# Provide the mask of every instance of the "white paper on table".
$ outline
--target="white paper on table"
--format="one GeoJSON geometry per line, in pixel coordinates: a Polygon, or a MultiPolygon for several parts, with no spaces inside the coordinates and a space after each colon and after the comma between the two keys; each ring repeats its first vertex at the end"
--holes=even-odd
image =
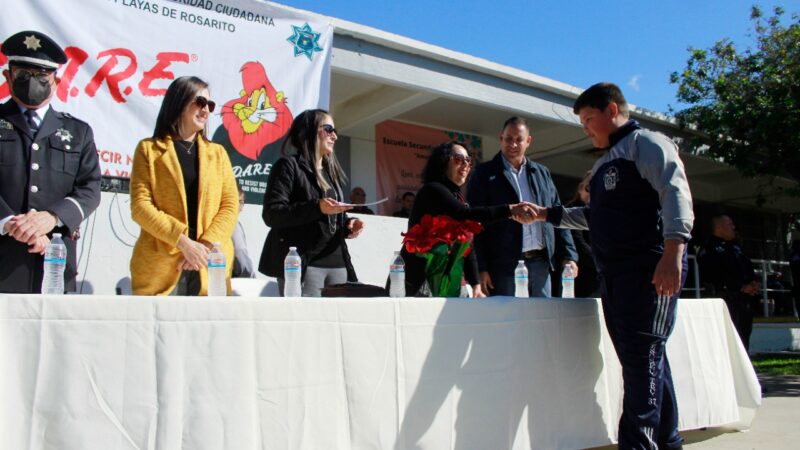
{"type": "Polygon", "coordinates": [[[385,202],[388,201],[388,197],[386,197],[382,199],[374,202],[359,204],[346,203],[342,202],[339,203],[340,206],[350,206],[354,207],[359,206],[372,206],[380,204],[385,202]]]}

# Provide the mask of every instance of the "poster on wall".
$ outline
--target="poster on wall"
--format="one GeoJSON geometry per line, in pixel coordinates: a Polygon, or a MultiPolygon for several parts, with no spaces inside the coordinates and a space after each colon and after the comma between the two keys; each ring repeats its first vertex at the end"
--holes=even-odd
{"type": "MultiPolygon", "coordinates": [[[[327,108],[330,94],[330,70],[333,28],[330,23],[255,0],[58,0],[5,0],[3,9],[14,13],[0,15],[0,42],[19,31],[34,30],[44,32],[65,49],[69,60],[57,70],[60,81],[52,104],[55,109],[69,113],[93,126],[103,175],[129,177],[135,146],[143,138],[151,137],[166,88],[176,77],[194,75],[208,82],[211,96],[218,106],[208,122],[208,137],[227,148],[236,175],[249,203],[261,203],[270,168],[280,155],[280,144],[295,115],[309,108],[327,108]]],[[[4,78],[0,87],[0,102],[10,101],[9,86],[4,78]]],[[[7,69],[7,59],[0,54],[0,69],[7,69]]]]}
{"type": "Polygon", "coordinates": [[[387,120],[376,125],[375,131],[376,147],[376,172],[377,198],[389,197],[389,201],[378,205],[378,214],[390,215],[401,209],[402,195],[406,192],[415,193],[422,186],[421,175],[432,148],[439,144],[452,140],[463,142],[467,147],[468,152],[480,161],[482,157],[482,140],[480,136],[457,132],[431,128],[392,120],[387,120]]]}

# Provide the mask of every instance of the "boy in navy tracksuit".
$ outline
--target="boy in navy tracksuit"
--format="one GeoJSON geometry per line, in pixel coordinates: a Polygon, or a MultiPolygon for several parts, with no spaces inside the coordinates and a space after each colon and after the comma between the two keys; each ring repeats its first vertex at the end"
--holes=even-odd
{"type": "Polygon", "coordinates": [[[681,449],[682,441],[677,429],[678,418],[677,405],[665,346],[674,324],[677,299],[685,278],[687,267],[685,244],[689,239],[694,218],[690,191],[676,145],[664,135],[641,129],[637,122],[629,119],[628,106],[620,89],[612,83],[599,83],[584,91],[575,102],[574,112],[579,115],[585,132],[595,147],[607,151],[593,167],[590,184],[591,206],[575,208],[555,207],[540,211],[539,216],[559,227],[590,230],[592,250],[604,279],[602,302],[607,328],[622,366],[624,387],[623,411],[619,426],[618,440],[620,449],[681,449]]]}

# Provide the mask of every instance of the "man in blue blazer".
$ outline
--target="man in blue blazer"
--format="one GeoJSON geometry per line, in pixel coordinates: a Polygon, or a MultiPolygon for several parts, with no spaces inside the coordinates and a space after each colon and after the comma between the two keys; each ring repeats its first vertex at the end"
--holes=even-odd
{"type": "MultiPolygon", "coordinates": [[[[569,230],[555,229],[551,224],[540,222],[524,225],[512,220],[501,220],[491,223],[484,223],[484,231],[475,236],[474,244],[480,272],[482,289],[492,295],[514,296],[515,292],[514,272],[519,260],[524,260],[529,273],[529,297],[549,297],[551,293],[550,272],[569,263],[577,275],[577,253],[569,230]],[[563,261],[554,261],[554,255],[561,255],[563,261]]],[[[501,151],[491,160],[481,164],[476,168],[469,184],[468,199],[471,206],[485,206],[526,201],[541,205],[553,206],[561,203],[548,169],[526,157],[526,152],[532,141],[526,120],[520,117],[511,117],[504,124],[500,137],[501,151]]]]}

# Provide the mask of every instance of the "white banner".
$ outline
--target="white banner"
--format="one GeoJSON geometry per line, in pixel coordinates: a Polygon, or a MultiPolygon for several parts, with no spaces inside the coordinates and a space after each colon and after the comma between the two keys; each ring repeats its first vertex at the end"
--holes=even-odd
{"type": "MultiPolygon", "coordinates": [[[[248,202],[261,202],[270,167],[279,156],[279,146],[295,115],[309,108],[327,108],[330,89],[330,66],[333,32],[332,24],[256,0],[4,0],[4,14],[0,14],[0,41],[21,30],[36,30],[47,34],[66,50],[68,61],[58,72],[61,79],[53,106],[89,123],[94,129],[103,175],[129,176],[133,151],[139,140],[151,136],[163,96],[170,82],[179,76],[194,75],[209,83],[211,96],[218,105],[209,122],[209,137],[227,148],[237,177],[247,193],[248,202]]],[[[0,87],[0,101],[10,100],[9,87],[4,78],[0,87]]],[[[7,69],[7,59],[0,54],[0,66],[7,69]]]]}

